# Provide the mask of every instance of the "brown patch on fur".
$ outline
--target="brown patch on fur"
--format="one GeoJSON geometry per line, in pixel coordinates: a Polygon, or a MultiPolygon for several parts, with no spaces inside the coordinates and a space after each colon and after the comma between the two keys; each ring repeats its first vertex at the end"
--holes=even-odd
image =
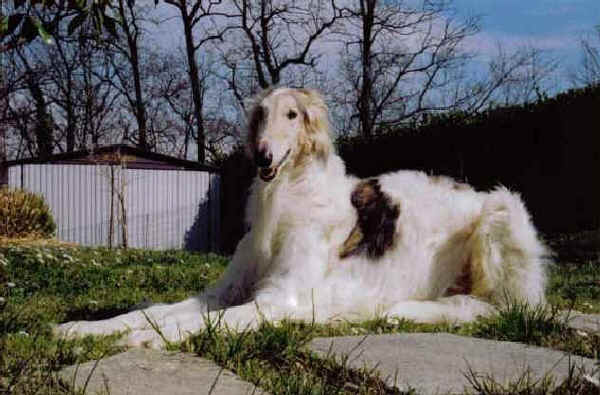
{"type": "Polygon", "coordinates": [[[389,196],[382,192],[378,179],[371,179],[358,183],[351,195],[351,203],[356,208],[358,216],[357,223],[346,240],[340,248],[339,255],[342,259],[352,255],[357,255],[366,250],[368,258],[380,258],[394,243],[396,223],[400,213],[400,208],[398,204],[393,204],[389,196]]]}
{"type": "Polygon", "coordinates": [[[308,159],[312,154],[317,152],[317,149],[315,145],[315,141],[311,138],[307,131],[302,131],[298,138],[298,153],[295,159],[295,166],[298,167],[307,162],[308,159]]]}
{"type": "Polygon", "coordinates": [[[354,254],[358,253],[360,248],[363,241],[363,234],[360,225],[357,223],[352,230],[350,234],[339,250],[339,255],[342,259],[354,254]]]}
{"type": "Polygon", "coordinates": [[[463,265],[460,275],[456,279],[454,284],[446,290],[445,296],[462,295],[469,295],[473,290],[473,279],[471,263],[469,258],[463,265]]]}
{"type": "Polygon", "coordinates": [[[327,107],[323,99],[319,93],[313,90],[307,89],[298,89],[295,94],[296,101],[303,115],[304,129],[300,136],[298,141],[299,149],[294,163],[298,167],[305,163],[309,157],[313,156],[325,161],[332,149],[331,140],[329,133],[329,129],[327,112],[327,107]]]}
{"type": "Polygon", "coordinates": [[[373,205],[378,198],[383,195],[380,190],[380,186],[377,179],[373,179],[361,182],[356,186],[351,195],[351,202],[354,207],[360,212],[366,209],[371,205],[373,205]]]}

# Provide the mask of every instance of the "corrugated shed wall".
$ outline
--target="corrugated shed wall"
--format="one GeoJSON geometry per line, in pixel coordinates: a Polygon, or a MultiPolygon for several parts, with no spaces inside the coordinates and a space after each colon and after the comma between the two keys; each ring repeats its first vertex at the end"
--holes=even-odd
{"type": "Polygon", "coordinates": [[[90,246],[108,246],[112,219],[113,246],[122,245],[124,224],[120,201],[121,194],[125,210],[128,247],[157,249],[180,248],[208,251],[217,251],[219,231],[220,175],[207,172],[187,170],[155,170],[123,169],[118,166],[98,165],[50,165],[28,164],[9,167],[9,186],[24,188],[43,195],[52,211],[57,227],[57,237],[62,240],[90,246]]]}

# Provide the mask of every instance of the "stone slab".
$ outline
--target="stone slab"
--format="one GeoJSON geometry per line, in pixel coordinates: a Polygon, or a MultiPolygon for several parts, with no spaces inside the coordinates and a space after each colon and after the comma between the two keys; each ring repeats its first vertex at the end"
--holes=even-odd
{"type": "Polygon", "coordinates": [[[586,314],[578,312],[571,312],[563,314],[567,316],[567,325],[574,329],[582,330],[590,332],[600,332],[600,315],[596,314],[586,314]]]}
{"type": "MultiPolygon", "coordinates": [[[[208,360],[189,354],[159,351],[138,348],[100,360],[88,383],[86,394],[107,393],[114,395],[143,395],[178,394],[185,395],[198,394],[227,395],[250,394],[263,394],[263,392],[250,383],[244,381],[229,371],[225,370],[208,360]]],[[[95,361],[91,361],[80,365],[68,367],[60,372],[62,378],[69,383],[75,382],[76,388],[83,388],[94,367],[95,361]]]]}
{"type": "Polygon", "coordinates": [[[486,377],[490,376],[501,383],[518,378],[528,369],[533,377],[542,377],[548,372],[558,380],[566,376],[570,363],[585,367],[588,372],[594,370],[595,360],[574,356],[570,357],[558,351],[518,343],[497,341],[465,337],[449,334],[414,333],[408,334],[377,335],[361,337],[318,338],[309,343],[309,348],[322,356],[330,353],[338,358],[348,355],[348,362],[351,367],[376,369],[388,385],[394,385],[401,390],[416,389],[418,393],[431,394],[461,393],[469,385],[465,375],[470,368],[478,374],[486,377]]]}

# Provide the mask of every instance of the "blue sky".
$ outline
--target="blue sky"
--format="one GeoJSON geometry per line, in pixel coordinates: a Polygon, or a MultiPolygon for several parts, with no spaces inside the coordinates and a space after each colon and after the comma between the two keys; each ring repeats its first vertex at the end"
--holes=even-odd
{"type": "Polygon", "coordinates": [[[484,15],[483,24],[484,30],[501,36],[505,34],[525,36],[554,37],[561,35],[571,36],[600,24],[600,0],[455,0],[455,6],[460,12],[484,15]]]}
{"type": "MultiPolygon", "coordinates": [[[[467,44],[472,50],[483,55],[493,55],[497,53],[498,42],[508,51],[524,45],[528,45],[544,50],[559,61],[558,89],[562,91],[568,84],[568,73],[576,67],[581,60],[579,42],[584,33],[590,33],[596,25],[600,25],[600,0],[454,0],[452,3],[459,15],[478,15],[482,17],[481,23],[482,31],[467,44]]],[[[160,29],[159,42],[166,42],[172,47],[174,37],[177,45],[183,45],[183,36],[178,22],[175,20],[160,29]]],[[[171,7],[165,8],[160,7],[163,15],[174,12],[171,7]]]]}
{"type": "Polygon", "coordinates": [[[470,14],[482,16],[482,33],[479,41],[483,49],[495,41],[510,47],[521,44],[531,44],[553,52],[568,63],[575,61],[573,57],[578,58],[579,40],[582,35],[592,30],[596,25],[600,25],[600,0],[455,0],[454,4],[459,13],[465,15],[470,14]]]}
{"type": "Polygon", "coordinates": [[[478,15],[482,17],[481,24],[482,29],[480,34],[470,42],[470,47],[484,55],[495,54],[498,42],[506,49],[512,49],[524,45],[530,45],[544,50],[559,62],[559,68],[554,89],[562,90],[569,86],[569,73],[576,68],[581,60],[580,43],[582,36],[591,32],[595,26],[600,25],[600,0],[454,0],[454,6],[460,15],[478,15]]]}

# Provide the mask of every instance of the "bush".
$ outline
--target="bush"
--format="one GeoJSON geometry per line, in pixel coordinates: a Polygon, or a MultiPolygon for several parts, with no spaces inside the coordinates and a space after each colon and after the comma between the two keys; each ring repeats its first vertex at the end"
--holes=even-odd
{"type": "Polygon", "coordinates": [[[53,218],[47,205],[41,196],[20,189],[6,188],[0,188],[0,236],[11,238],[34,237],[50,237],[54,235],[56,228],[53,218]]]}

